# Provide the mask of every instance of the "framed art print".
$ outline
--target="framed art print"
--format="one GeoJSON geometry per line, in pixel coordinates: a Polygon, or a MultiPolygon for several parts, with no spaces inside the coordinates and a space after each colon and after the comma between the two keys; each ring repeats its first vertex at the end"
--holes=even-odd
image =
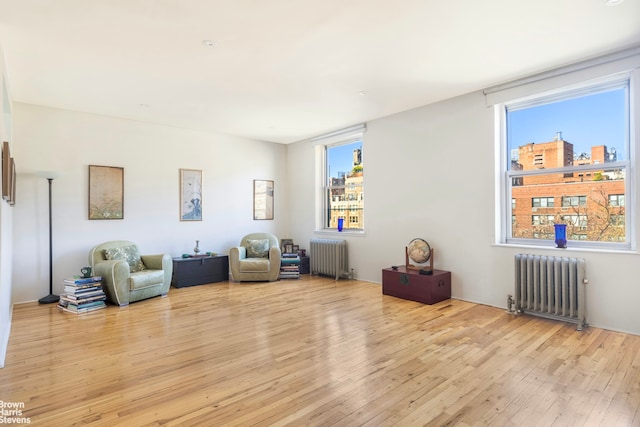
{"type": "Polygon", "coordinates": [[[180,221],[202,221],[202,170],[184,169],[180,169],[180,221]]]}
{"type": "Polygon", "coordinates": [[[15,162],[13,157],[11,157],[10,162],[10,197],[8,201],[11,206],[15,205],[16,195],[16,171],[15,162]]]}
{"type": "Polygon", "coordinates": [[[10,154],[9,143],[6,141],[4,141],[2,147],[2,198],[6,200],[10,200],[10,193],[11,189],[10,185],[11,181],[10,160],[11,159],[10,154]]]}
{"type": "Polygon", "coordinates": [[[124,177],[124,168],[107,166],[89,165],[89,188],[88,215],[90,220],[98,220],[123,219],[124,177]]]}
{"type": "Polygon", "coordinates": [[[274,181],[270,180],[254,180],[254,198],[253,202],[254,212],[254,220],[274,220],[274,181]]]}

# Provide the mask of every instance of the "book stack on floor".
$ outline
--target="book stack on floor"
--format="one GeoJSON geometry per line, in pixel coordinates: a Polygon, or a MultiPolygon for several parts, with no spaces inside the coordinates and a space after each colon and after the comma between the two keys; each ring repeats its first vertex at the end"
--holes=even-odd
{"type": "Polygon", "coordinates": [[[103,290],[101,282],[102,278],[98,276],[97,277],[64,279],[65,286],[64,293],[60,297],[58,308],[64,311],[76,313],[84,313],[105,308],[106,306],[105,302],[106,296],[103,290]]]}
{"type": "Polygon", "coordinates": [[[280,276],[281,279],[298,279],[300,276],[299,265],[300,267],[300,258],[297,254],[293,253],[283,253],[281,257],[281,261],[280,276]]]}

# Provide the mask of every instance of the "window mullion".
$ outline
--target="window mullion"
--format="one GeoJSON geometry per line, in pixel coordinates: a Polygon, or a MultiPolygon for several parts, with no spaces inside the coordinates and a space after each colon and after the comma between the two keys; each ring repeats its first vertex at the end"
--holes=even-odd
{"type": "Polygon", "coordinates": [[[594,171],[599,171],[605,169],[609,170],[616,169],[620,169],[625,170],[629,168],[629,161],[618,161],[616,162],[598,163],[586,165],[576,165],[557,168],[544,169],[546,168],[527,170],[511,170],[507,171],[507,176],[512,178],[529,176],[558,174],[565,173],[569,173],[594,171]]]}

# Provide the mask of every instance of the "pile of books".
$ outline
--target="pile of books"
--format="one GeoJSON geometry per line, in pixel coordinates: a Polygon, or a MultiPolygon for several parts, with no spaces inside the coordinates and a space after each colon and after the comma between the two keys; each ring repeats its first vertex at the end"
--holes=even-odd
{"type": "Polygon", "coordinates": [[[64,280],[65,287],[64,292],[60,297],[58,308],[64,311],[76,313],[84,313],[101,309],[106,307],[105,301],[106,297],[101,284],[102,277],[98,276],[86,278],[73,278],[64,280]]]}
{"type": "Polygon", "coordinates": [[[280,276],[281,279],[298,279],[300,276],[299,265],[300,267],[300,257],[295,253],[283,253],[281,257],[281,261],[280,276]]]}

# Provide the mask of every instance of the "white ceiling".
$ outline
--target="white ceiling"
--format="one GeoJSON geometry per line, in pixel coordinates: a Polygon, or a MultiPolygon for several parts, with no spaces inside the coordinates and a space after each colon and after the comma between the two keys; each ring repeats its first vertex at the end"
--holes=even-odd
{"type": "Polygon", "coordinates": [[[628,0],[616,6],[606,6],[604,0],[137,0],[0,0],[0,42],[6,54],[11,100],[193,129],[220,132],[284,144],[466,93],[523,76],[640,44],[640,0],[628,0]],[[216,41],[214,47],[203,46],[203,39],[216,41]]]}

